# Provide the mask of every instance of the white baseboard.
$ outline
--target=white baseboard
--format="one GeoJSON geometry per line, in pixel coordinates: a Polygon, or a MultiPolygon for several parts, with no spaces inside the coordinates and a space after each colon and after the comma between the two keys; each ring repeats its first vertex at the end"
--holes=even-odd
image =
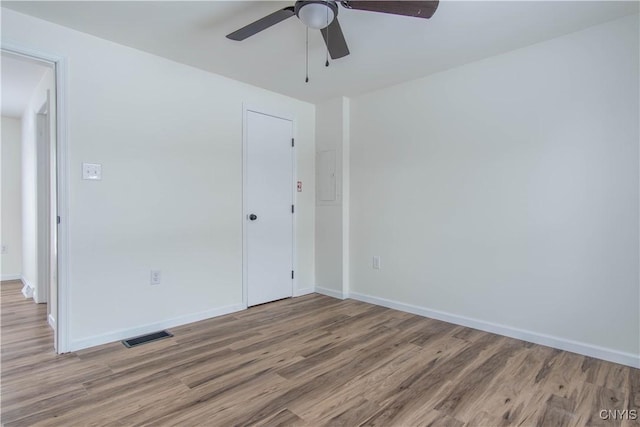
{"type": "Polygon", "coordinates": [[[298,289],[294,290],[293,295],[293,297],[296,297],[305,295],[309,294],[314,293],[314,289],[313,287],[309,287],[309,288],[298,289]]]}
{"type": "Polygon", "coordinates": [[[344,299],[348,297],[343,294],[343,292],[321,287],[320,286],[316,286],[315,288],[315,292],[318,293],[328,296],[340,299],[344,299]]]}
{"type": "Polygon", "coordinates": [[[237,304],[178,317],[142,326],[129,329],[124,329],[96,336],[71,341],[69,351],[75,351],[95,346],[122,340],[158,331],[164,329],[175,327],[211,318],[236,312],[247,309],[243,304],[237,304]]]}
{"type": "Polygon", "coordinates": [[[596,358],[633,367],[640,368],[640,355],[633,354],[553,336],[471,318],[386,299],[352,292],[348,296],[353,299],[435,319],[513,338],[596,358]]]}
{"type": "Polygon", "coordinates": [[[22,293],[25,298],[33,298],[34,291],[34,287],[28,282],[28,280],[23,277],[20,279],[23,284],[22,293]]]}
{"type": "Polygon", "coordinates": [[[21,280],[22,277],[21,274],[2,274],[0,280],[1,281],[8,281],[21,280]]]}
{"type": "Polygon", "coordinates": [[[56,321],[54,317],[53,317],[50,313],[47,318],[48,322],[48,323],[53,330],[55,331],[56,329],[56,321]]]}

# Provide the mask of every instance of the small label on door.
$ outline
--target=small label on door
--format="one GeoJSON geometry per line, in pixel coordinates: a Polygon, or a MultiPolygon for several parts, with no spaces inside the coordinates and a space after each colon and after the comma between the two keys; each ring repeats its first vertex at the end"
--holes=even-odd
{"type": "Polygon", "coordinates": [[[302,181],[297,181],[297,192],[302,192],[302,181]]]}

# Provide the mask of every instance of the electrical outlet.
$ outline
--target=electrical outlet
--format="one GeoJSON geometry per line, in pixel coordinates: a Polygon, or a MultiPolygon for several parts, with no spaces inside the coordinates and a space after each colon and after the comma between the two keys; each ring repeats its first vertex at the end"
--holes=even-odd
{"type": "Polygon", "coordinates": [[[381,267],[381,263],[380,256],[374,256],[373,259],[373,268],[379,270],[381,267]]]}
{"type": "Polygon", "coordinates": [[[7,252],[7,245],[3,244],[1,246],[1,254],[6,254],[7,252]]]}
{"type": "Polygon", "coordinates": [[[159,270],[151,270],[150,280],[150,284],[153,285],[159,285],[161,282],[161,271],[159,270]]]}
{"type": "Polygon", "coordinates": [[[87,163],[82,163],[82,180],[102,180],[101,168],[101,164],[87,163]]]}

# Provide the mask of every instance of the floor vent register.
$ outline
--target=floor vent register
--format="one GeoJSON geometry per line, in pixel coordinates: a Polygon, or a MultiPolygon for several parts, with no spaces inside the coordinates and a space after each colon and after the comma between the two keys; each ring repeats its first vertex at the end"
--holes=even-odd
{"type": "Polygon", "coordinates": [[[123,345],[129,348],[155,341],[171,337],[174,335],[164,330],[162,331],[153,333],[141,336],[128,339],[122,341],[123,345]]]}

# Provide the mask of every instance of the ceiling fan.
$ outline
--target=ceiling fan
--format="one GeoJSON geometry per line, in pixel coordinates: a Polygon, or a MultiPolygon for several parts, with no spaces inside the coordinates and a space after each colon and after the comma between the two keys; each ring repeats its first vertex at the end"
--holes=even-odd
{"type": "Polygon", "coordinates": [[[268,15],[242,28],[225,36],[232,40],[241,41],[295,15],[309,28],[320,30],[332,59],[342,58],[350,53],[339,23],[337,19],[338,11],[338,3],[348,9],[378,12],[390,14],[408,16],[428,19],[434,14],[439,4],[439,0],[424,1],[347,0],[297,0],[293,6],[286,7],[268,15]]]}

